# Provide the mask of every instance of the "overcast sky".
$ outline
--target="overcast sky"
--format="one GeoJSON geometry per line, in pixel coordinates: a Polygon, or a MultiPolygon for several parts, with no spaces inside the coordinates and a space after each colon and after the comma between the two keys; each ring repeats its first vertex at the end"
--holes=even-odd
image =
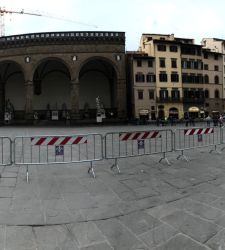
{"type": "Polygon", "coordinates": [[[25,11],[35,13],[40,12],[41,14],[53,16],[59,18],[69,19],[78,22],[67,22],[57,19],[42,17],[35,17],[28,15],[18,15],[14,14],[5,16],[5,33],[8,35],[37,32],[60,31],[84,31],[88,30],[107,31],[122,31],[126,32],[126,50],[137,50],[139,45],[140,38],[142,33],[151,33],[170,34],[174,33],[176,37],[193,38],[198,45],[202,38],[210,37],[225,38],[225,0],[65,0],[61,1],[53,0],[0,0],[0,8],[5,7],[6,9],[20,11],[22,8],[25,11]],[[89,25],[82,25],[79,23],[85,23],[89,25]]]}

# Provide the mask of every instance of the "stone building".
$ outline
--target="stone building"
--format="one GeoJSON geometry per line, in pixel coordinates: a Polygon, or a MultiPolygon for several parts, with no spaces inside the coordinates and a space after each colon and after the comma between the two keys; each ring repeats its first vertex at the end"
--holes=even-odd
{"type": "Polygon", "coordinates": [[[116,119],[123,120],[127,118],[126,103],[126,83],[125,60],[125,34],[122,32],[91,32],[57,32],[26,34],[1,37],[0,40],[0,113],[2,121],[4,113],[8,108],[13,112],[14,120],[32,120],[35,112],[37,112],[40,120],[51,119],[51,111],[58,111],[59,119],[65,118],[65,112],[69,113],[70,118],[75,122],[84,119],[96,119],[96,98],[100,97],[103,106],[106,112],[106,119],[116,119]]]}

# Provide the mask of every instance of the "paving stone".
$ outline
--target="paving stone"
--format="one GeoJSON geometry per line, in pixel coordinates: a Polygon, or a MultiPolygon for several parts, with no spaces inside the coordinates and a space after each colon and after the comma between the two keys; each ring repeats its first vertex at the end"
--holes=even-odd
{"type": "Polygon", "coordinates": [[[203,192],[195,194],[194,194],[190,196],[189,197],[189,198],[194,200],[197,201],[208,204],[212,204],[214,202],[218,199],[219,199],[219,197],[208,193],[201,193],[203,192]]]}
{"type": "Polygon", "coordinates": [[[34,231],[38,247],[42,250],[54,250],[58,249],[69,250],[79,250],[77,243],[71,234],[65,226],[47,226],[43,227],[34,227],[34,231]]]}
{"type": "Polygon", "coordinates": [[[111,220],[107,220],[95,222],[98,227],[105,236],[113,248],[115,250],[146,250],[149,248],[145,245],[133,234],[116,219],[109,219],[111,220]]]}
{"type": "Polygon", "coordinates": [[[12,226],[6,228],[6,249],[15,250],[23,250],[25,249],[36,250],[37,248],[34,235],[31,227],[22,227],[12,226]]]}
{"type": "Polygon", "coordinates": [[[0,190],[0,198],[9,198],[13,197],[13,195],[14,187],[1,187],[0,190]]]}
{"type": "Polygon", "coordinates": [[[194,241],[186,236],[181,234],[178,234],[170,240],[164,244],[158,247],[154,248],[154,250],[190,250],[209,250],[208,248],[200,244],[195,241],[194,241]]]}
{"type": "Polygon", "coordinates": [[[104,242],[102,243],[96,244],[89,246],[80,248],[80,250],[113,250],[113,249],[108,243],[104,242]]]}
{"type": "Polygon", "coordinates": [[[153,217],[148,214],[141,211],[136,211],[138,212],[131,213],[127,215],[123,216],[122,216],[118,218],[121,222],[123,224],[130,229],[133,233],[137,235],[142,234],[147,231],[161,225],[161,222],[157,219],[153,217]]]}
{"type": "Polygon", "coordinates": [[[195,217],[183,211],[175,211],[174,213],[162,218],[161,219],[178,230],[185,234],[202,243],[206,242],[211,238],[217,234],[221,229],[221,227],[198,217],[195,217]]]}
{"type": "Polygon", "coordinates": [[[0,178],[0,188],[3,187],[15,187],[16,183],[17,179],[16,181],[16,178],[0,178]]]}
{"type": "Polygon", "coordinates": [[[78,246],[81,247],[86,247],[86,246],[102,242],[103,241],[105,241],[105,238],[101,232],[95,224],[91,222],[85,222],[83,223],[77,223],[68,225],[68,227],[70,231],[74,236],[74,237],[78,243],[78,246]]]}
{"type": "Polygon", "coordinates": [[[140,235],[139,236],[140,239],[146,243],[151,249],[160,245],[164,243],[178,233],[179,232],[172,227],[164,223],[159,226],[152,229],[140,235]]]}
{"type": "Polygon", "coordinates": [[[165,217],[169,215],[174,213],[175,212],[181,210],[178,207],[171,203],[167,204],[165,204],[151,208],[145,211],[149,214],[156,218],[161,219],[163,217],[165,217]]]}
{"type": "Polygon", "coordinates": [[[207,241],[206,245],[210,247],[211,249],[216,250],[221,250],[225,249],[225,229],[224,229],[221,231],[208,241],[207,241]]]}
{"type": "Polygon", "coordinates": [[[101,220],[116,217],[123,215],[123,212],[119,209],[117,205],[112,206],[112,205],[108,206],[104,206],[92,208],[86,209],[82,209],[80,210],[82,215],[83,216],[85,221],[96,220],[101,220]]]}

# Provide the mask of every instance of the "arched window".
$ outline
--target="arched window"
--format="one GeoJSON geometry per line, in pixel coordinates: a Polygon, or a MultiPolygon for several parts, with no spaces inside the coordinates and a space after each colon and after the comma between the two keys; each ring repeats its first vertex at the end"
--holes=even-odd
{"type": "Polygon", "coordinates": [[[215,98],[219,98],[220,94],[219,96],[219,91],[217,90],[215,90],[215,98]]]}
{"type": "Polygon", "coordinates": [[[205,98],[209,98],[209,92],[206,88],[205,93],[205,98]]]}
{"type": "Polygon", "coordinates": [[[204,83],[209,83],[209,79],[208,75],[205,75],[204,78],[204,83]]]}
{"type": "Polygon", "coordinates": [[[219,77],[216,75],[214,79],[215,79],[214,82],[215,80],[215,84],[219,84],[219,77]]]}

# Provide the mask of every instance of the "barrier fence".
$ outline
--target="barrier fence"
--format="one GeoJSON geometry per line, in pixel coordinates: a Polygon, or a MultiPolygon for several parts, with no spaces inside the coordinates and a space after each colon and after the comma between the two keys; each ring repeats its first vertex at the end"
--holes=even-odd
{"type": "Polygon", "coordinates": [[[161,153],[164,156],[160,159],[160,163],[164,158],[169,165],[171,165],[166,157],[166,152],[173,152],[173,135],[172,130],[151,130],[147,131],[141,131],[123,132],[119,132],[107,133],[105,136],[105,159],[113,159],[116,161],[111,168],[116,167],[119,173],[120,171],[118,164],[118,159],[120,158],[133,157],[137,156],[157,154],[161,153]]]}
{"type": "Polygon", "coordinates": [[[90,173],[95,177],[93,166],[93,161],[98,161],[103,159],[103,148],[102,141],[103,143],[102,135],[98,134],[84,134],[80,135],[56,135],[36,136],[16,137],[14,140],[14,165],[27,165],[27,182],[29,176],[28,165],[53,164],[59,164],[87,162],[90,162],[90,167],[88,171],[90,173]]]}
{"type": "Polygon", "coordinates": [[[225,138],[224,127],[206,127],[208,128],[197,127],[193,128],[178,128],[173,131],[169,129],[165,129],[141,131],[133,131],[113,132],[107,133],[103,136],[99,134],[55,135],[23,136],[15,137],[13,141],[8,137],[0,137],[0,165],[4,166],[13,164],[18,165],[26,165],[26,171],[27,183],[29,180],[29,165],[78,163],[87,162],[91,164],[87,172],[95,176],[93,162],[105,159],[113,159],[114,163],[111,168],[117,168],[119,173],[118,159],[123,158],[140,156],[158,154],[163,154],[159,161],[165,160],[169,166],[170,163],[166,156],[167,153],[178,151],[182,153],[176,158],[178,159],[182,157],[188,161],[188,157],[184,155],[184,151],[201,147],[206,147],[213,146],[215,151],[217,151],[217,146],[225,143],[225,138]]]}
{"type": "Polygon", "coordinates": [[[180,129],[176,129],[174,132],[174,151],[181,151],[181,155],[180,155],[176,158],[178,159],[182,156],[187,162],[188,160],[187,156],[184,155],[184,150],[192,149],[196,148],[214,146],[216,152],[217,150],[217,146],[221,144],[223,142],[221,141],[222,135],[222,129],[218,127],[210,127],[204,128],[196,127],[194,128],[190,128],[186,129],[182,128],[180,129]]]}
{"type": "Polygon", "coordinates": [[[3,166],[12,165],[13,161],[12,156],[12,142],[10,138],[8,137],[0,137],[0,165],[3,166]]]}

